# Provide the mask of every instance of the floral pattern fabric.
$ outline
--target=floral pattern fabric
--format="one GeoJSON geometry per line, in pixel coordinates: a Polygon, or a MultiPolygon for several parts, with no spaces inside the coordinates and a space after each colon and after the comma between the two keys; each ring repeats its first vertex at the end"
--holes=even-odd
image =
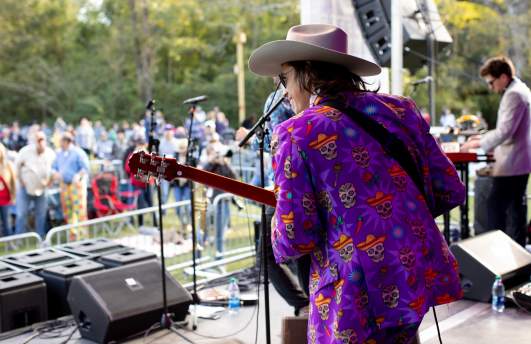
{"type": "Polygon", "coordinates": [[[377,121],[404,142],[422,173],[425,191],[421,193],[412,180],[396,161],[386,154],[379,143],[355,124],[348,116],[331,107],[319,104],[326,102],[327,98],[317,98],[312,107],[278,125],[272,137],[273,167],[275,171],[275,191],[277,202],[271,239],[276,260],[280,263],[308,254],[312,257],[310,284],[310,313],[308,331],[308,343],[383,343],[396,340],[381,335],[403,328],[405,336],[418,326],[430,306],[451,302],[462,297],[457,263],[432,218],[464,202],[465,190],[452,164],[429,133],[429,127],[412,101],[407,98],[364,92],[341,94],[344,104],[377,121]]]}

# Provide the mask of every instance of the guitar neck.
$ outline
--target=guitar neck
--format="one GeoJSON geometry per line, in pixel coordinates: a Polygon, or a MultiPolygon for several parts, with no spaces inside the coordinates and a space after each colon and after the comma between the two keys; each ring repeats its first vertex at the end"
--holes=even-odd
{"type": "Polygon", "coordinates": [[[189,166],[179,165],[177,169],[177,178],[183,178],[228,192],[260,203],[274,207],[276,206],[276,200],[273,192],[265,189],[248,184],[229,178],[213,173],[189,166]]]}

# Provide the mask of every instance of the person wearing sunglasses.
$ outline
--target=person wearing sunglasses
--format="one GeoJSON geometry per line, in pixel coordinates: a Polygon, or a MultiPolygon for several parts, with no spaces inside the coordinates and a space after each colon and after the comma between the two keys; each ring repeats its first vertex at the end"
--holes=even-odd
{"type": "Polygon", "coordinates": [[[482,135],[471,136],[460,149],[465,152],[480,149],[486,152],[493,152],[495,161],[492,165],[492,184],[487,199],[487,229],[499,229],[505,232],[522,246],[526,245],[527,227],[527,197],[526,193],[528,178],[531,171],[531,92],[528,86],[516,76],[514,65],[510,59],[504,56],[489,58],[480,69],[480,75],[492,91],[502,95],[497,114],[496,128],[482,135]]]}
{"type": "Polygon", "coordinates": [[[433,218],[464,202],[465,190],[454,168],[429,132],[429,127],[411,99],[369,91],[362,77],[380,74],[381,67],[365,59],[348,54],[348,35],[337,26],[322,24],[309,24],[291,27],[286,39],[266,43],[253,52],[249,61],[250,71],[263,76],[279,76],[286,89],[286,94],[296,115],[278,125],[274,130],[271,145],[275,175],[275,192],[277,200],[271,234],[273,252],[278,264],[306,256],[311,258],[309,288],[310,306],[307,339],[309,343],[415,343],[418,327],[429,307],[448,303],[463,297],[456,263],[433,218]]]}

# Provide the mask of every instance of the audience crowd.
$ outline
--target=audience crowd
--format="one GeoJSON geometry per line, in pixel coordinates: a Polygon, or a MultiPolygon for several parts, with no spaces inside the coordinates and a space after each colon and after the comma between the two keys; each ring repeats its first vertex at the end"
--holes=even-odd
{"type": "MultiPolygon", "coordinates": [[[[166,119],[161,112],[148,113],[138,122],[123,121],[106,128],[100,120],[92,122],[87,118],[82,118],[76,126],[58,117],[51,127],[45,123],[26,125],[0,123],[0,234],[4,236],[34,231],[44,238],[48,230],[55,225],[76,223],[108,212],[99,211],[105,202],[96,201],[94,196],[108,190],[91,190],[96,186],[93,182],[98,175],[109,174],[119,182],[119,188],[128,191],[135,203],[133,208],[145,208],[153,205],[154,185],[147,185],[134,179],[134,171],[129,170],[126,162],[131,153],[136,150],[148,148],[150,134],[160,141],[159,153],[167,157],[175,157],[181,163],[191,164],[203,169],[223,171],[224,175],[235,178],[236,174],[231,167],[230,159],[235,148],[234,133],[225,114],[217,106],[207,113],[198,106],[193,113],[193,120],[189,117],[179,126],[166,119]],[[191,146],[187,147],[189,130],[191,131],[191,146]]],[[[190,200],[190,186],[185,180],[170,182],[162,181],[162,202],[167,202],[172,194],[175,201],[190,200]]],[[[223,251],[222,241],[224,233],[229,225],[229,207],[223,203],[221,214],[227,218],[219,222],[216,232],[216,248],[223,251]]],[[[190,223],[189,208],[181,207],[176,210],[185,236],[190,223]]],[[[254,165],[254,157],[247,157],[243,162],[244,166],[254,165]]],[[[220,192],[207,192],[211,201],[220,192]]],[[[141,215],[138,219],[138,225],[143,226],[143,219],[141,215]]],[[[154,216],[153,223],[157,223],[154,216]]]]}

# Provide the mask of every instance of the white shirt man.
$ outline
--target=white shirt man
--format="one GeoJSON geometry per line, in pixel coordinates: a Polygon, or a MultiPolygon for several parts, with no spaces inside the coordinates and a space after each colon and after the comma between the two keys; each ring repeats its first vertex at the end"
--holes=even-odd
{"type": "Polygon", "coordinates": [[[41,131],[35,132],[35,143],[30,144],[22,148],[19,153],[16,164],[16,172],[18,177],[16,210],[17,214],[16,227],[16,233],[19,234],[26,232],[27,213],[31,202],[34,203],[36,226],[36,232],[43,237],[46,233],[47,196],[46,192],[52,176],[52,164],[55,159],[55,153],[51,148],[47,147],[45,134],[41,131]]]}

